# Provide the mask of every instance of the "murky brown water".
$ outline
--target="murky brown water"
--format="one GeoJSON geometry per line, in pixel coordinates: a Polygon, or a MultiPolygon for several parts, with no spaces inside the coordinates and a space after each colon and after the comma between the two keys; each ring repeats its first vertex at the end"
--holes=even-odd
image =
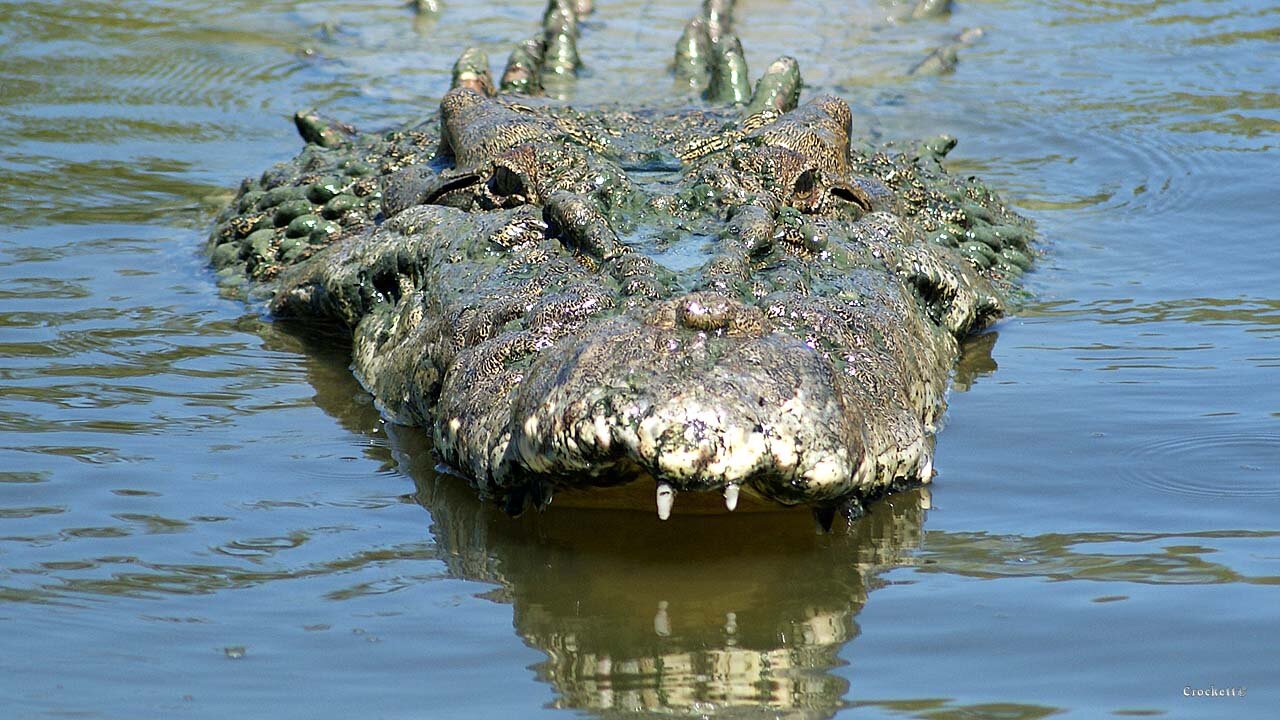
{"type": "MultiPolygon", "coordinates": [[[[959,0],[951,19],[899,24],[880,2],[741,0],[738,24],[753,69],[786,52],[799,58],[811,92],[836,91],[853,102],[863,132],[888,139],[955,133],[954,170],[983,176],[1038,222],[1048,254],[1029,280],[1036,302],[969,346],[937,449],[939,476],[931,493],[893,496],[847,532],[820,537],[805,513],[680,516],[663,525],[648,513],[555,510],[514,521],[478,504],[462,482],[435,474],[429,448],[416,431],[386,426],[348,372],[341,340],[281,326],[218,293],[200,251],[211,215],[240,179],[298,151],[288,115],[310,105],[369,128],[425,116],[447,86],[451,60],[473,42],[497,56],[533,29],[543,4],[445,1],[438,17],[416,17],[395,0],[360,2],[49,1],[0,3],[0,497],[0,716],[92,718],[686,716],[694,717],[1009,718],[1128,716],[1270,718],[1280,704],[1280,307],[1275,168],[1280,154],[1280,8],[1261,0],[1149,2],[959,0]],[[964,26],[989,30],[948,77],[908,78],[905,70],[964,26]],[[1246,697],[1186,697],[1208,687],[1247,687],[1246,697]]],[[[600,0],[580,42],[588,70],[570,93],[581,101],[657,102],[669,95],[668,50],[696,2],[600,0]]]]}

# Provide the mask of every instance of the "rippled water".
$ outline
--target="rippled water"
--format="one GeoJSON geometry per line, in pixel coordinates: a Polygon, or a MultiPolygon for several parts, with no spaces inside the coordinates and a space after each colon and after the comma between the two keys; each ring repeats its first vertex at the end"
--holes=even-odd
{"type": "MultiPolygon", "coordinates": [[[[846,533],[818,536],[804,513],[680,516],[662,525],[651,514],[557,509],[515,522],[478,504],[460,481],[435,474],[428,444],[414,431],[386,426],[348,373],[342,340],[276,324],[218,292],[200,251],[210,218],[241,177],[298,151],[287,115],[309,105],[371,128],[424,116],[447,87],[451,59],[473,42],[495,54],[532,32],[542,4],[445,1],[440,15],[416,17],[397,2],[41,1],[0,3],[0,536],[0,716],[20,718],[433,717],[644,716],[919,718],[1272,717],[1280,702],[1280,310],[1276,172],[1280,131],[1280,8],[1261,0],[960,1],[949,20],[898,23],[899,8],[875,2],[741,0],[738,25],[754,69],[783,52],[799,58],[811,92],[835,91],[852,100],[862,132],[888,139],[955,133],[954,171],[982,175],[1039,224],[1046,252],[1025,311],[969,344],[938,446],[936,487],[887,499],[846,533]],[[987,28],[951,76],[910,78],[905,72],[928,51],[971,25],[987,28]],[[1186,698],[1183,689],[1247,687],[1246,697],[1186,698]]],[[[580,42],[588,70],[570,94],[579,100],[659,101],[671,92],[663,69],[692,1],[599,0],[580,42]]]]}

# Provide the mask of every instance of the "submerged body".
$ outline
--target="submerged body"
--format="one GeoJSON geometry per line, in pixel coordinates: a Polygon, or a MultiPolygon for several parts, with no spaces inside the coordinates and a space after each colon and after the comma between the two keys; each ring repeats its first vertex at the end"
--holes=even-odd
{"type": "MultiPolygon", "coordinates": [[[[839,97],[819,96],[797,107],[800,83],[795,60],[780,58],[746,97],[741,46],[729,31],[729,2],[708,2],[677,48],[677,79],[735,107],[724,109],[577,109],[523,97],[495,96],[484,58],[465,54],[437,116],[419,126],[371,136],[300,114],[299,129],[310,144],[299,157],[247,182],[210,240],[213,260],[229,283],[245,279],[269,295],[273,314],[341,322],[353,331],[353,369],[391,419],[431,429],[440,459],[514,511],[549,501],[557,489],[652,481],[660,517],[669,515],[678,491],[721,492],[730,511],[744,494],[786,504],[809,503],[829,513],[902,484],[930,481],[934,430],[960,340],[1005,312],[1012,280],[1029,265],[1028,226],[980,184],[947,177],[939,162],[954,143],[944,138],[907,149],[879,148],[852,141],[851,110],[839,97]]],[[[577,64],[562,47],[577,32],[573,4],[551,2],[545,39],[518,47],[506,74],[513,90],[532,91],[577,64]]]]}

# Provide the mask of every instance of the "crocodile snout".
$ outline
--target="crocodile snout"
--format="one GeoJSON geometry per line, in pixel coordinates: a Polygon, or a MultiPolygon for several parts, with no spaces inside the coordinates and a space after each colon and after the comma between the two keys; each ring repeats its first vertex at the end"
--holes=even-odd
{"type": "Polygon", "coordinates": [[[857,409],[848,407],[828,362],[802,342],[773,333],[742,337],[705,333],[693,337],[685,323],[689,319],[702,328],[731,327],[733,320],[715,316],[735,312],[763,318],[758,309],[728,302],[715,293],[700,293],[675,300],[677,313],[687,314],[679,326],[659,327],[646,323],[619,323],[530,368],[515,403],[503,465],[511,476],[570,477],[578,476],[643,475],[658,483],[658,513],[667,515],[676,491],[723,491],[726,505],[732,511],[742,490],[788,504],[840,497],[862,481],[865,442],[857,409]]]}

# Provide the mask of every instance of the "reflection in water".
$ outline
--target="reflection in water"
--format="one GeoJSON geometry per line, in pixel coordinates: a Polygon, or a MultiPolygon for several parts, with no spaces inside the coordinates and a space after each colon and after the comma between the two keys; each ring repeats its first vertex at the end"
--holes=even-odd
{"type": "Polygon", "coordinates": [[[952,380],[953,390],[961,392],[968,392],[978,379],[994,373],[999,367],[992,354],[999,332],[993,330],[965,339],[961,344],[960,353],[952,380]]]}
{"type": "Polygon", "coordinates": [[[930,699],[887,701],[874,701],[851,703],[854,707],[875,707],[904,718],[921,718],[926,720],[1037,720],[1064,712],[1064,708],[1018,703],[987,703],[967,705],[955,705],[944,699],[930,699]]]}
{"type": "Polygon", "coordinates": [[[516,631],[530,644],[549,655],[537,674],[556,689],[562,707],[627,712],[656,711],[681,715],[827,717],[842,706],[848,683],[829,671],[841,663],[836,653],[858,633],[854,617],[867,599],[878,569],[906,562],[917,547],[924,515],[921,491],[902,494],[879,503],[848,529],[818,535],[809,511],[676,517],[664,524],[647,512],[553,508],[514,519],[478,502],[463,481],[434,474],[430,454],[418,433],[396,433],[397,443],[418,486],[418,499],[431,513],[440,555],[454,575],[501,585],[491,596],[513,604],[516,631]]]}
{"type": "Polygon", "coordinates": [[[1248,575],[1225,564],[1205,559],[1224,545],[1237,540],[1265,542],[1280,538],[1280,532],[1235,530],[1177,534],[1128,532],[1047,534],[1036,536],[1003,536],[984,533],[929,533],[925,541],[926,549],[919,557],[920,572],[939,572],[987,579],[1029,577],[1100,582],[1130,582],[1151,585],[1206,585],[1236,583],[1259,585],[1280,585],[1280,575],[1248,575]]]}
{"type": "Polygon", "coordinates": [[[1032,304],[1020,313],[1026,317],[1051,318],[1064,321],[1085,320],[1114,325],[1147,325],[1176,322],[1204,326],[1239,326],[1248,332],[1270,335],[1275,333],[1280,325],[1280,300],[1263,297],[1238,296],[1226,298],[1199,297],[1168,299],[1143,303],[1130,298],[1099,300],[1085,303],[1071,301],[1043,302],[1032,304]]]}

